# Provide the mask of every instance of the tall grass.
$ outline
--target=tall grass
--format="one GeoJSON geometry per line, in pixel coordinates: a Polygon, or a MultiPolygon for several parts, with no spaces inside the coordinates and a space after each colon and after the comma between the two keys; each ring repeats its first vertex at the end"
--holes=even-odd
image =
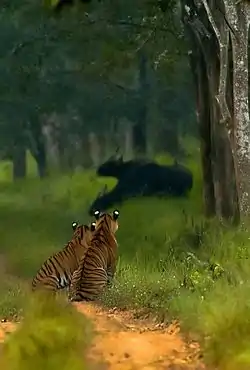
{"type": "MultiPolygon", "coordinates": [[[[205,349],[207,361],[216,363],[219,369],[242,369],[250,367],[248,323],[250,319],[249,307],[250,235],[248,231],[220,224],[217,220],[205,221],[202,214],[202,187],[199,164],[195,148],[186,162],[194,175],[194,186],[188,199],[136,199],[126,202],[120,209],[120,227],[117,234],[120,255],[116,277],[112,288],[105,293],[102,298],[103,304],[110,307],[115,306],[122,308],[137,308],[140,314],[153,313],[162,321],[174,317],[181,321],[183,328],[199,334],[205,349]]],[[[42,262],[53,252],[61,248],[71,236],[71,220],[88,221],[87,208],[105,182],[111,188],[116,181],[110,179],[98,178],[88,170],[70,175],[54,176],[42,181],[31,176],[26,181],[13,184],[6,177],[0,184],[0,231],[1,239],[0,254],[5,257],[6,273],[12,276],[13,280],[7,279],[0,289],[1,297],[0,314],[5,315],[7,311],[16,314],[20,299],[25,292],[21,287],[27,285],[42,262]]],[[[157,160],[162,163],[168,163],[171,159],[158,155],[157,160]]]]}

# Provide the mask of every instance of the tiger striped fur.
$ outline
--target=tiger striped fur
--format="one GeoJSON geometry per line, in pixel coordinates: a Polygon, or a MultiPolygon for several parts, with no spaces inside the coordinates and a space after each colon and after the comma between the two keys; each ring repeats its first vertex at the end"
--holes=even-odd
{"type": "Polygon", "coordinates": [[[72,224],[72,228],[74,232],[72,238],[63,249],[50,257],[46,260],[38,271],[32,282],[32,291],[41,288],[55,292],[55,291],[69,286],[73,272],[78,268],[81,258],[88,249],[96,223],[92,222],[90,226],[84,225],[80,225],[74,221],[72,224]]]}
{"type": "Polygon", "coordinates": [[[94,213],[96,220],[96,228],[94,232],[90,246],[85,255],[80,262],[79,266],[73,274],[70,287],[69,288],[69,297],[70,301],[89,301],[94,300],[102,293],[105,288],[112,280],[115,273],[117,261],[117,251],[118,245],[115,236],[115,234],[118,229],[118,222],[119,212],[118,210],[114,210],[112,215],[106,213],[102,214],[98,210],[94,213]]]}

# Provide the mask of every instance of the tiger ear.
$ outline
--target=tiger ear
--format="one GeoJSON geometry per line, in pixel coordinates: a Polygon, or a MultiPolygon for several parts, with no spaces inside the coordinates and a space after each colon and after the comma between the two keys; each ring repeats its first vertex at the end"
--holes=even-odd
{"type": "Polygon", "coordinates": [[[114,210],[113,213],[113,219],[116,220],[119,218],[119,214],[120,214],[118,210],[114,210]]]}
{"type": "Polygon", "coordinates": [[[95,210],[97,211],[94,211],[94,216],[97,221],[100,217],[101,212],[99,210],[95,210]]]}
{"type": "Polygon", "coordinates": [[[78,223],[74,221],[73,223],[72,221],[72,227],[73,231],[75,231],[78,225],[78,223]]]}
{"type": "Polygon", "coordinates": [[[92,222],[90,226],[90,230],[93,232],[94,231],[96,227],[96,223],[94,222],[92,222]]]}

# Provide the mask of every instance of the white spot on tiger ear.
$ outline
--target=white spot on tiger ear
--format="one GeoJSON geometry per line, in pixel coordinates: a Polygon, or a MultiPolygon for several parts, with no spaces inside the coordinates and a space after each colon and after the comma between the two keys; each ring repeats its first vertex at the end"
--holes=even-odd
{"type": "Polygon", "coordinates": [[[94,213],[95,218],[98,219],[99,219],[101,212],[98,210],[97,209],[94,213]]]}
{"type": "Polygon", "coordinates": [[[72,229],[75,231],[78,225],[78,223],[76,222],[72,222],[72,229]]]}
{"type": "Polygon", "coordinates": [[[114,210],[113,213],[113,217],[116,221],[118,219],[119,215],[119,211],[118,210],[114,210]]]}

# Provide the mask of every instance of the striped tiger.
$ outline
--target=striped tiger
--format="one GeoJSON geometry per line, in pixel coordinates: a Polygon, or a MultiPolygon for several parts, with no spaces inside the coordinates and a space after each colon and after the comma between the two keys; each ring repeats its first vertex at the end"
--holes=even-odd
{"type": "Polygon", "coordinates": [[[115,273],[117,261],[117,251],[118,245],[115,236],[115,234],[118,229],[118,222],[119,212],[118,210],[114,210],[112,215],[107,213],[101,214],[100,211],[95,211],[94,215],[96,219],[96,227],[91,242],[90,246],[80,262],[79,266],[73,274],[69,290],[69,301],[90,301],[96,299],[99,294],[101,294],[105,287],[110,284],[115,273]]]}
{"type": "Polygon", "coordinates": [[[72,238],[63,249],[50,257],[46,260],[38,271],[32,282],[32,290],[39,288],[43,288],[51,291],[55,291],[69,286],[72,275],[77,268],[82,257],[89,246],[96,223],[92,222],[90,226],[84,225],[80,225],[76,222],[72,222],[73,235],[72,238]]]}

